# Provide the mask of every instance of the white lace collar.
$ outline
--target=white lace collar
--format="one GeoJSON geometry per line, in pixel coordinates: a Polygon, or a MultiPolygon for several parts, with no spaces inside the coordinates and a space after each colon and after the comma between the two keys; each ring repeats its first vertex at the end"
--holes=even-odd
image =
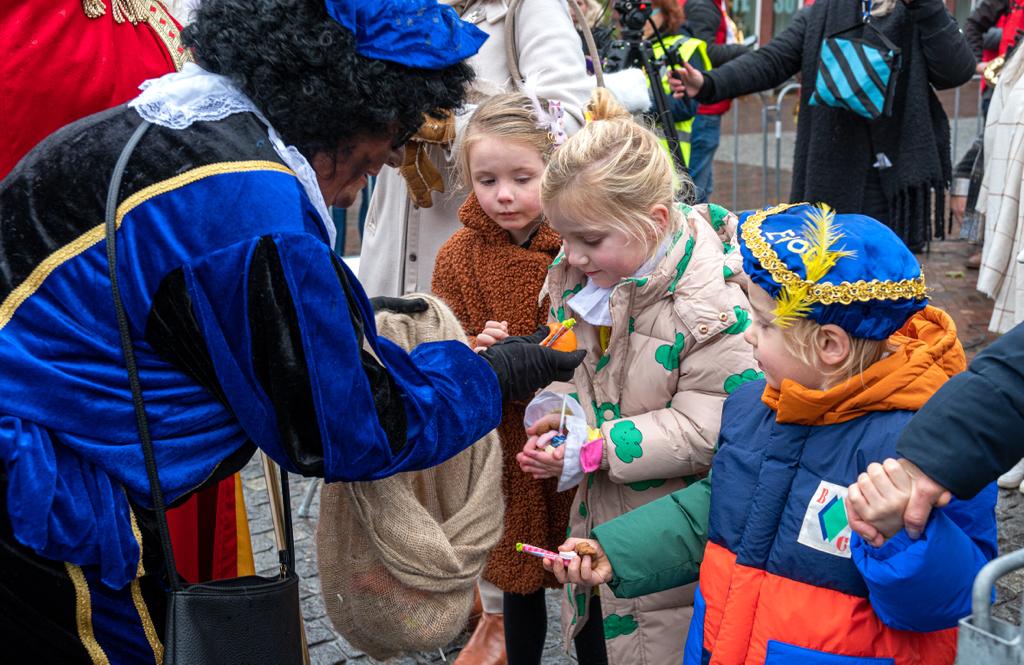
{"type": "Polygon", "coordinates": [[[329,244],[333,249],[336,238],[336,229],[316,180],[315,173],[307,160],[296,148],[285,144],[278,133],[247,96],[226,77],[209,72],[193,63],[186,63],[181,71],[143,82],[139,88],[144,92],[127,104],[138,112],[141,117],[157,125],[178,130],[187,128],[196,121],[217,121],[239,112],[252,112],[267,126],[270,142],[281,159],[296,175],[307,195],[321,216],[329,238],[329,244]]]}

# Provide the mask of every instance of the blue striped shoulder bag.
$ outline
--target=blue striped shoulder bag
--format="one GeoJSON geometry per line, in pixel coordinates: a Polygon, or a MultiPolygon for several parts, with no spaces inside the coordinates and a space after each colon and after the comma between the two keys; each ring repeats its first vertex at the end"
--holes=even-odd
{"type": "Polygon", "coordinates": [[[870,120],[891,116],[902,52],[884,34],[869,22],[865,21],[832,34],[822,41],[815,86],[809,101],[809,105],[823,105],[847,110],[870,120]],[[881,45],[864,39],[869,30],[881,45]],[[862,31],[860,37],[843,36],[858,29],[862,31]]]}

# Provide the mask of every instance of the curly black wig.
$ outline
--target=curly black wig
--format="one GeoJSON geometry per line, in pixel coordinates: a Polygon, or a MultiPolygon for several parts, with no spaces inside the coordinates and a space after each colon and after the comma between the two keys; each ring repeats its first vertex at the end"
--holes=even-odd
{"type": "Polygon", "coordinates": [[[333,155],[339,146],[359,136],[403,136],[419,128],[424,113],[460,107],[474,74],[469,66],[462,62],[439,70],[412,68],[396,63],[363,57],[356,52],[353,34],[328,16],[322,0],[202,0],[191,24],[182,31],[183,42],[193,49],[196,61],[207,70],[230,77],[250,98],[282,136],[308,158],[321,151],[333,155]]]}

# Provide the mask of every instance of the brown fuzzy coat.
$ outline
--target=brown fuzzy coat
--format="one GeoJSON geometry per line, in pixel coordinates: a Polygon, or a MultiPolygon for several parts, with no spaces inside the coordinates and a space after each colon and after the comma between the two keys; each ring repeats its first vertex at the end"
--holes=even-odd
{"type": "MultiPolygon", "coordinates": [[[[561,239],[545,222],[536,232],[529,247],[525,249],[513,243],[509,235],[484,213],[475,196],[471,194],[460,209],[459,216],[463,226],[439,250],[433,275],[432,291],[449,305],[473,341],[488,320],[508,321],[510,335],[530,334],[547,321],[547,299],[540,303],[538,297],[547,275],[547,268],[560,249],[561,239]]],[[[483,577],[505,591],[522,594],[534,592],[543,586],[558,587],[552,575],[545,573],[539,559],[515,552],[515,543],[522,542],[552,549],[564,541],[568,524],[568,512],[575,492],[556,493],[557,479],[534,480],[520,470],[514,456],[522,450],[526,438],[523,425],[525,403],[506,404],[499,430],[503,453],[503,492],[506,503],[503,535],[489,558],[483,577]]]]}

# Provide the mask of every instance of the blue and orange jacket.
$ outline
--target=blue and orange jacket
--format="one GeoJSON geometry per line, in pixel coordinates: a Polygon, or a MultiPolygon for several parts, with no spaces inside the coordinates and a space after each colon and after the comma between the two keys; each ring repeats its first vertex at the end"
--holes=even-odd
{"type": "Polygon", "coordinates": [[[897,437],[915,410],[966,362],[951,319],[939,310],[927,307],[890,340],[897,345],[893,353],[850,380],[827,391],[813,391],[786,380],[777,391],[760,382],[743,385],[725,403],[719,451],[714,459],[708,541],[684,659],[684,665],[886,665],[952,663],[956,654],[956,620],[970,613],[971,584],[978,570],[997,553],[994,484],[970,501],[955,501],[934,513],[921,539],[912,542],[903,530],[877,549],[850,532],[844,504],[846,489],[870,463],[894,456],[897,437]]]}

